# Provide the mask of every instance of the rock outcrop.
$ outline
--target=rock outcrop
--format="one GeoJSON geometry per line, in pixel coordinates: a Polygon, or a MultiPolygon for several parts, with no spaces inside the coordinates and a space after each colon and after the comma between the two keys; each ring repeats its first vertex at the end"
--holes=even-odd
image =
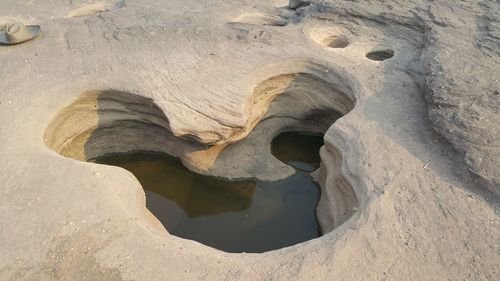
{"type": "Polygon", "coordinates": [[[262,1],[208,1],[192,0],[160,1],[45,1],[35,6],[21,1],[7,0],[0,3],[0,24],[13,20],[42,25],[42,36],[24,44],[0,48],[0,157],[0,195],[0,280],[163,280],[167,277],[173,280],[445,280],[499,280],[496,244],[500,234],[498,222],[500,146],[498,134],[500,115],[499,5],[493,1],[262,1]],[[144,192],[134,176],[120,168],[90,163],[95,158],[106,154],[145,150],[167,153],[180,158],[192,171],[231,179],[252,178],[277,181],[295,171],[270,155],[269,144],[279,132],[296,131],[324,132],[326,145],[321,149],[322,165],[314,174],[323,191],[317,212],[324,236],[287,248],[260,254],[231,254],[170,235],[145,207],[144,192]]]}

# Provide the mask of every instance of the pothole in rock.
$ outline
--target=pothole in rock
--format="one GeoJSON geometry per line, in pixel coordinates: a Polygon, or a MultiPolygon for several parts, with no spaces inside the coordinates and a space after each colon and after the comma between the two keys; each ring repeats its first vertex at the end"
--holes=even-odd
{"type": "MultiPolygon", "coordinates": [[[[188,170],[177,158],[182,158],[194,151],[209,151],[206,146],[195,141],[174,136],[170,131],[169,121],[164,112],[150,99],[137,95],[111,90],[86,92],[59,112],[49,125],[43,137],[46,145],[61,155],[79,160],[123,167],[134,174],[145,190],[147,207],[163,224],[170,234],[198,241],[206,245],[229,252],[264,252],[300,243],[321,236],[321,230],[329,232],[350,218],[357,208],[358,203],[354,190],[341,172],[341,154],[330,144],[328,149],[330,166],[322,165],[318,152],[323,143],[322,135],[336,120],[354,108],[353,86],[343,75],[325,71],[321,64],[308,63],[305,67],[309,73],[295,73],[278,75],[263,81],[255,87],[252,116],[261,116],[260,126],[246,138],[224,148],[229,153],[216,155],[216,161],[232,161],[220,171],[242,161],[238,153],[248,154],[248,150],[232,151],[248,139],[248,144],[262,153],[271,145],[270,151],[275,158],[295,168],[295,174],[281,180],[270,182],[258,180],[229,181],[222,178],[204,176],[188,170]],[[272,136],[264,142],[254,142],[273,124],[265,135],[272,136]],[[310,173],[319,168],[319,176],[317,185],[313,180],[310,173]],[[273,115],[264,117],[261,113],[270,104],[268,112],[273,115]],[[302,132],[320,132],[317,136],[302,132]]],[[[248,171],[259,174],[263,165],[249,161],[254,166],[247,166],[248,171]]]]}
{"type": "Polygon", "coordinates": [[[392,58],[395,54],[394,50],[386,49],[384,50],[379,50],[370,52],[366,54],[366,58],[367,58],[374,61],[383,61],[392,58]]]}
{"type": "Polygon", "coordinates": [[[338,35],[334,36],[330,36],[322,40],[321,44],[323,47],[334,48],[346,48],[349,44],[349,42],[346,36],[342,35],[338,35]]]}
{"type": "Polygon", "coordinates": [[[307,1],[299,0],[290,0],[288,6],[291,9],[295,10],[309,6],[311,3],[307,1]]]}
{"type": "Polygon", "coordinates": [[[350,43],[348,37],[340,29],[334,28],[317,28],[319,29],[314,29],[310,31],[310,36],[313,41],[325,48],[337,49],[346,48],[350,43]]]}
{"type": "Polygon", "coordinates": [[[259,181],[228,181],[195,173],[185,168],[179,160],[163,155],[147,153],[136,153],[125,155],[113,155],[96,159],[96,163],[118,166],[126,169],[133,173],[145,190],[147,207],[173,235],[197,241],[209,246],[228,252],[249,252],[258,253],[285,247],[315,238],[321,235],[315,212],[320,195],[319,187],[308,174],[320,167],[319,148],[323,145],[322,136],[284,133],[274,140],[272,147],[276,157],[296,168],[297,173],[283,180],[271,182],[259,181]]]}

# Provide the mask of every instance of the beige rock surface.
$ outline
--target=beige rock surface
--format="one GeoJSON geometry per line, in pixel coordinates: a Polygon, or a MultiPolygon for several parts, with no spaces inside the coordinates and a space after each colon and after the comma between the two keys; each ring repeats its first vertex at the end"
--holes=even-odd
{"type": "Polygon", "coordinates": [[[27,1],[5,0],[0,3],[0,24],[13,20],[42,25],[42,35],[26,44],[0,48],[0,247],[0,280],[500,280],[498,249],[500,231],[498,226],[499,182],[500,70],[499,5],[493,1],[312,1],[289,10],[286,1],[211,1],[189,0],[155,1],[27,1]],[[324,236],[294,246],[261,254],[230,254],[168,234],[145,207],[144,191],[133,175],[120,168],[82,162],[104,154],[139,149],[161,151],[180,157],[189,168],[201,173],[234,178],[280,179],[294,172],[269,154],[269,142],[279,132],[298,129],[325,133],[321,167],[315,174],[323,192],[317,211],[324,236]],[[393,58],[377,62],[366,58],[367,52],[394,51],[393,58]]]}

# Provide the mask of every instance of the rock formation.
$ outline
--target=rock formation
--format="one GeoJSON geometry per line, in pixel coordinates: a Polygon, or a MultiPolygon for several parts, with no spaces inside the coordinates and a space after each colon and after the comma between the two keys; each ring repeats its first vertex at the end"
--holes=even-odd
{"type": "Polygon", "coordinates": [[[2,159],[0,197],[0,280],[428,280],[499,280],[497,248],[499,234],[498,209],[500,190],[500,5],[494,1],[346,1],[223,0],[127,1],[65,1],[49,0],[34,4],[23,1],[5,0],[0,5],[0,25],[13,20],[42,26],[40,37],[20,45],[0,48],[0,155],[2,159]],[[325,144],[321,151],[322,165],[314,174],[323,191],[317,212],[324,236],[294,246],[260,254],[231,254],[170,235],[145,207],[144,191],[133,175],[123,169],[87,162],[105,154],[145,150],[166,153],[180,158],[188,168],[199,173],[232,179],[255,178],[278,181],[294,173],[293,169],[274,158],[269,152],[270,141],[282,131],[324,132],[325,144]]]}

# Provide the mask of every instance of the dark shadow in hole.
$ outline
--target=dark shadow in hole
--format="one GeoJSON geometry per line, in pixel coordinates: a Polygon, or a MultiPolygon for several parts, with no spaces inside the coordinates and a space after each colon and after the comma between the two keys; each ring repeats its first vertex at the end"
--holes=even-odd
{"type": "Polygon", "coordinates": [[[290,0],[288,5],[287,6],[288,8],[293,10],[297,10],[301,8],[307,7],[308,6],[312,4],[308,1],[298,0],[290,0]]]}
{"type": "Polygon", "coordinates": [[[386,49],[384,50],[379,50],[370,52],[366,54],[366,58],[376,61],[383,61],[392,58],[395,54],[394,50],[386,49]]]}
{"type": "Polygon", "coordinates": [[[284,132],[273,139],[271,147],[272,154],[281,161],[297,169],[308,172],[312,172],[320,167],[321,159],[319,153],[320,148],[322,147],[324,143],[322,134],[313,134],[306,132],[284,132]]]}
{"type": "MultiPolygon", "coordinates": [[[[95,109],[97,116],[97,125],[84,144],[84,151],[86,160],[92,160],[104,155],[122,153],[129,153],[135,151],[156,151],[162,153],[169,153],[166,148],[179,142],[179,139],[170,132],[170,127],[168,119],[164,112],[150,99],[138,95],[111,90],[107,90],[95,93],[95,109]]],[[[186,139],[181,142],[191,143],[195,143],[191,140],[186,139]]]]}

